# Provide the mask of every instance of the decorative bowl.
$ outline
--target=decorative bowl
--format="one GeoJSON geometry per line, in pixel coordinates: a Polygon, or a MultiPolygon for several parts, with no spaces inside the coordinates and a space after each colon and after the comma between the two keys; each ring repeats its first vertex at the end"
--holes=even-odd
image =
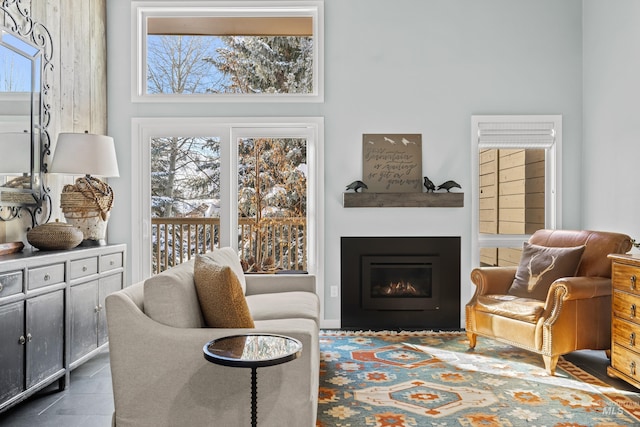
{"type": "Polygon", "coordinates": [[[27,239],[30,244],[36,248],[42,250],[65,250],[73,248],[79,245],[83,239],[83,234],[81,230],[72,225],[56,220],[55,222],[38,225],[27,232],[27,239]]]}

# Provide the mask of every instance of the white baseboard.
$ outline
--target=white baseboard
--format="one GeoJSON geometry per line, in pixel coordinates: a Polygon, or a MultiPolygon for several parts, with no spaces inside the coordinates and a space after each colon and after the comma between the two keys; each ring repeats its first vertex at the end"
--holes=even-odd
{"type": "Polygon", "coordinates": [[[320,323],[320,327],[322,328],[331,329],[338,329],[341,327],[341,323],[339,319],[321,319],[320,323]]]}

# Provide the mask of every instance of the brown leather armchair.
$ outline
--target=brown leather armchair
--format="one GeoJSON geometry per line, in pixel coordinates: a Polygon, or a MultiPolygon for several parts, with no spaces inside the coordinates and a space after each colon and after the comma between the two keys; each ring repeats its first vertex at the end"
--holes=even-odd
{"type": "Polygon", "coordinates": [[[480,267],[471,271],[471,280],[476,286],[475,294],[466,306],[466,330],[470,347],[475,348],[477,335],[492,338],[542,355],[547,372],[553,376],[559,356],[579,349],[609,350],[611,346],[611,262],[606,256],[610,253],[626,253],[632,248],[632,241],[629,236],[617,233],[593,231],[539,230],[531,236],[528,243],[549,247],[572,247],[586,245],[575,277],[566,277],[555,280],[550,287],[545,301],[508,295],[518,267],[480,267]]]}

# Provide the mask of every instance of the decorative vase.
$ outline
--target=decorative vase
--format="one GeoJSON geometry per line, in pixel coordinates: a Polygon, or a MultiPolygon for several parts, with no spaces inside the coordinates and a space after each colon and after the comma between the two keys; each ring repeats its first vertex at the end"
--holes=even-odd
{"type": "Polygon", "coordinates": [[[56,222],[39,225],[28,231],[27,235],[27,239],[30,244],[36,248],[42,250],[67,250],[77,246],[83,241],[83,234],[81,230],[70,224],[57,221],[56,222]]]}
{"type": "Polygon", "coordinates": [[[81,230],[83,237],[82,246],[102,245],[106,244],[106,231],[111,208],[113,203],[113,193],[110,186],[103,182],[91,177],[78,179],[75,185],[66,185],[61,194],[61,207],[67,221],[81,230]]]}

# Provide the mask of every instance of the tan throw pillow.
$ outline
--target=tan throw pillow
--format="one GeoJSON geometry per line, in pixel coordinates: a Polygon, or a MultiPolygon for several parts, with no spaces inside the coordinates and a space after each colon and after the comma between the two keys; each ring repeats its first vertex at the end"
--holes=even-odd
{"type": "Polygon", "coordinates": [[[569,247],[544,247],[525,242],[523,248],[521,259],[513,282],[507,293],[511,295],[545,301],[551,284],[559,278],[574,276],[579,266],[585,246],[569,247]]]}
{"type": "Polygon", "coordinates": [[[222,265],[205,256],[196,255],[194,270],[194,280],[200,306],[207,327],[228,328],[251,328],[255,326],[238,278],[229,265],[222,265]]]}
{"type": "Polygon", "coordinates": [[[217,263],[223,265],[229,265],[238,278],[244,294],[246,294],[246,281],[240,260],[236,251],[230,247],[225,247],[216,249],[205,254],[206,257],[210,258],[217,263]]]}

